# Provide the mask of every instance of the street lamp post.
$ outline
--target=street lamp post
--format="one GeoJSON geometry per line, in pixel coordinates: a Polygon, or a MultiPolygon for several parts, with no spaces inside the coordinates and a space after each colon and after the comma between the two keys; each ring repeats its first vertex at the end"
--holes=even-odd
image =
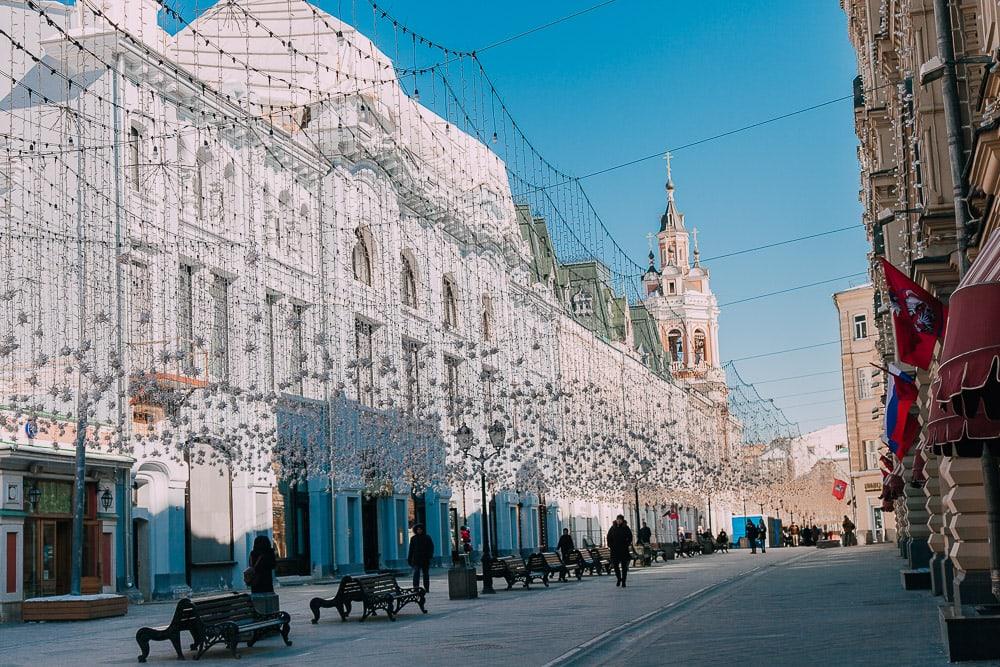
{"type": "Polygon", "coordinates": [[[505,446],[505,437],[506,429],[497,419],[487,430],[487,434],[492,447],[492,451],[484,447],[478,447],[473,454],[473,447],[475,439],[471,430],[464,422],[455,435],[459,447],[462,452],[476,463],[480,473],[481,489],[481,505],[483,548],[482,558],[483,578],[482,594],[495,594],[492,582],[492,578],[489,573],[492,561],[490,542],[490,528],[488,510],[486,486],[486,464],[501,453],[505,446]]]}

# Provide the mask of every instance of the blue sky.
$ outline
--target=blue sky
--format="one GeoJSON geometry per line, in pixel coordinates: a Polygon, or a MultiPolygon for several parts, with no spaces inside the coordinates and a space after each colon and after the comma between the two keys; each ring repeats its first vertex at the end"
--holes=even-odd
{"type": "MultiPolygon", "coordinates": [[[[542,153],[565,172],[582,174],[851,93],[856,64],[846,35],[845,18],[835,0],[727,0],[703,3],[668,0],[618,0],[605,7],[483,53],[480,58],[516,119],[542,153]]],[[[858,177],[851,101],[844,101],[766,126],[675,153],[674,172],[679,207],[686,213],[688,227],[697,226],[704,257],[858,223],[857,230],[709,263],[713,287],[721,303],[866,270],[866,247],[857,198],[858,177]]],[[[857,278],[722,308],[720,344],[724,360],[835,340],[839,337],[832,292],[865,281],[857,278]]],[[[455,3],[436,0],[383,0],[379,3],[420,34],[457,49],[471,50],[592,5],[597,1],[455,3]]],[[[645,234],[656,230],[664,205],[664,161],[656,159],[583,181],[595,205],[620,243],[643,265],[647,249],[645,234]]],[[[776,401],[805,432],[844,419],[838,372],[792,381],[762,384],[758,390],[776,401]]],[[[737,363],[748,382],[840,369],[838,346],[831,346],[737,363]]],[[[349,21],[356,5],[362,32],[371,30],[371,10],[365,0],[320,0],[316,5],[349,21]]],[[[188,17],[213,4],[204,0],[174,0],[188,17]]]]}

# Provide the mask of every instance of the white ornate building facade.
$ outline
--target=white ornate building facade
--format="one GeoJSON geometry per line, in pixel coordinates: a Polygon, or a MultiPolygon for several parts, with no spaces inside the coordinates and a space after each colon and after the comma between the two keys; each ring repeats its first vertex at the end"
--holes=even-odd
{"type": "MultiPolygon", "coordinates": [[[[648,328],[655,320],[665,341],[678,326],[691,350],[683,360],[684,373],[718,383],[717,309],[704,268],[689,265],[682,217],[660,231],[663,286],[671,276],[677,293],[650,294],[645,308],[613,295],[599,335],[596,313],[577,312],[570,297],[583,289],[604,290],[598,264],[565,266],[544,249],[545,224],[514,203],[504,164],[488,147],[403,92],[390,59],[352,27],[302,1],[245,0],[217,5],[172,37],[157,26],[157,3],[92,1],[68,8],[56,3],[12,3],[2,9],[24,38],[8,42],[13,72],[0,90],[0,129],[6,138],[0,230],[0,385],[3,391],[0,473],[8,498],[0,508],[0,582],[5,617],[26,597],[65,592],[66,557],[60,549],[69,517],[63,500],[73,479],[54,453],[70,450],[83,423],[94,497],[90,510],[107,537],[87,538],[94,587],[158,598],[198,589],[238,586],[253,538],[266,533],[279,549],[279,576],[319,576],[401,565],[412,524],[425,523],[441,559],[449,558],[460,524],[469,523],[477,550],[482,543],[477,471],[454,441],[455,429],[467,424],[481,443],[495,420],[505,425],[507,448],[488,468],[495,547],[502,552],[536,550],[564,527],[599,544],[609,522],[642,489],[641,514],[660,535],[666,503],[680,501],[689,527],[700,523],[709,470],[729,455],[733,426],[713,398],[677,385],[659,364],[663,351],[648,328]],[[659,315],[674,306],[686,314],[675,322],[659,315]],[[107,489],[111,504],[94,505],[107,489]]],[[[725,504],[716,497],[717,522],[726,520],[725,504]]]]}

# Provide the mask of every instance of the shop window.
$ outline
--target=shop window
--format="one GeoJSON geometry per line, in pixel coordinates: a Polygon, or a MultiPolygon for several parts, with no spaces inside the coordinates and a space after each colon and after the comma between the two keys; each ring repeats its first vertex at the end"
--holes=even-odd
{"type": "Polygon", "coordinates": [[[207,564],[233,561],[231,474],[229,466],[207,445],[196,444],[188,455],[189,477],[188,489],[189,535],[190,560],[192,564],[207,564]]]}

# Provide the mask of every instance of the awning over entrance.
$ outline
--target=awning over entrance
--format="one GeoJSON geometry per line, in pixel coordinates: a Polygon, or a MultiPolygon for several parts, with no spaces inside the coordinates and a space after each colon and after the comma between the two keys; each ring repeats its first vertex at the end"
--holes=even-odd
{"type": "Polygon", "coordinates": [[[1000,438],[1000,233],[993,233],[949,301],[949,316],[939,368],[931,389],[932,403],[929,416],[928,443],[934,447],[954,443],[974,444],[978,441],[1000,438]]]}

